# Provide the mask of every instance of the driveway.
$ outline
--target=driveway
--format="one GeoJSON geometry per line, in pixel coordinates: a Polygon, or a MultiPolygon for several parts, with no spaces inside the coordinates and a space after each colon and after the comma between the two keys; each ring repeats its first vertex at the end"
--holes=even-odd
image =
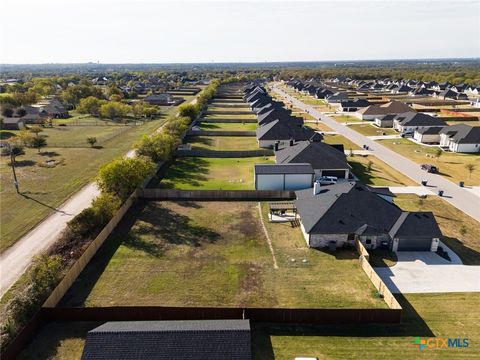
{"type": "Polygon", "coordinates": [[[480,266],[471,266],[463,265],[460,259],[454,252],[441,243],[440,244],[449,254],[452,261],[450,262],[441,257],[435,253],[429,252],[397,252],[398,259],[397,264],[392,267],[380,267],[374,268],[377,273],[393,293],[430,293],[461,292],[480,292],[480,266]]]}
{"type": "Polygon", "coordinates": [[[371,139],[340,123],[325,115],[325,114],[289,95],[275,85],[273,88],[275,92],[279,94],[300,109],[323,121],[328,127],[342,135],[361,147],[363,145],[368,145],[374,155],[385,163],[390,164],[397,170],[419,183],[423,180],[427,180],[429,185],[433,191],[444,190],[444,199],[457,208],[470,216],[480,222],[480,197],[473,195],[472,197],[473,192],[462,188],[440,175],[428,173],[420,169],[418,164],[371,139]]]}

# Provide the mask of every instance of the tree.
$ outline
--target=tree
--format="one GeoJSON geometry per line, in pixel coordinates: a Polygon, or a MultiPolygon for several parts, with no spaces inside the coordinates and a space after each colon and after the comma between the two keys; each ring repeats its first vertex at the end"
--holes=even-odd
{"type": "Polygon", "coordinates": [[[105,192],[111,193],[124,200],[140,185],[141,185],[147,176],[153,175],[155,167],[154,163],[148,159],[142,158],[120,158],[104,165],[100,168],[97,180],[100,188],[105,192]]]}
{"type": "Polygon", "coordinates": [[[178,107],[179,112],[179,116],[184,117],[188,117],[192,120],[194,120],[198,115],[200,110],[198,106],[191,104],[183,104],[178,107]]]}
{"type": "Polygon", "coordinates": [[[39,153],[40,153],[40,149],[47,146],[47,142],[45,137],[41,136],[39,137],[34,137],[32,141],[32,146],[35,148],[37,148],[39,153]]]}
{"type": "Polygon", "coordinates": [[[100,106],[100,114],[102,117],[112,119],[110,120],[115,120],[126,116],[130,109],[128,105],[117,102],[109,102],[100,106]]]}
{"type": "Polygon", "coordinates": [[[19,132],[18,137],[17,135],[18,140],[22,142],[24,146],[31,146],[32,141],[34,137],[34,136],[29,130],[24,128],[19,132]]]}
{"type": "Polygon", "coordinates": [[[438,147],[435,151],[435,156],[437,159],[438,160],[439,160],[443,153],[443,150],[439,148],[438,147]]]}
{"type": "Polygon", "coordinates": [[[29,131],[34,134],[35,134],[36,137],[38,137],[40,132],[44,131],[43,130],[41,127],[37,126],[33,126],[29,128],[29,131]]]}
{"type": "Polygon", "coordinates": [[[469,173],[469,174],[470,179],[473,172],[476,168],[475,164],[469,163],[465,165],[465,167],[469,173]]]}
{"type": "Polygon", "coordinates": [[[110,102],[111,101],[116,102],[120,102],[123,98],[124,97],[118,94],[114,94],[109,97],[110,102]]]}
{"type": "Polygon", "coordinates": [[[89,114],[94,116],[98,116],[100,113],[100,108],[103,102],[103,101],[93,96],[88,97],[80,100],[80,102],[77,108],[78,112],[82,113],[83,114],[89,114]]]}
{"type": "Polygon", "coordinates": [[[91,146],[92,148],[97,142],[97,141],[96,137],[87,137],[87,144],[88,142],[91,146]]]}
{"type": "Polygon", "coordinates": [[[10,107],[7,107],[3,108],[3,109],[1,113],[4,117],[12,117],[14,113],[14,110],[10,107]]]}
{"type": "Polygon", "coordinates": [[[168,160],[170,158],[173,151],[178,145],[180,142],[179,138],[168,134],[162,133],[158,133],[151,136],[144,136],[136,146],[137,154],[148,157],[155,163],[168,160]]]}
{"type": "Polygon", "coordinates": [[[373,162],[371,161],[372,160],[368,161],[366,168],[367,173],[368,172],[371,172],[373,166],[373,162]]]}
{"type": "Polygon", "coordinates": [[[26,115],[26,110],[23,108],[18,108],[16,111],[18,117],[22,117],[26,115]]]}

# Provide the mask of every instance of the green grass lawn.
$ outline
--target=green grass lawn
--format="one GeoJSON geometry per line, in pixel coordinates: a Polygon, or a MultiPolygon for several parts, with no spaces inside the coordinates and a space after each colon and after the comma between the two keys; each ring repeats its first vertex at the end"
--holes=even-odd
{"type": "Polygon", "coordinates": [[[338,134],[325,134],[324,137],[323,141],[328,144],[343,144],[345,150],[349,150],[350,149],[354,150],[358,150],[361,148],[360,147],[342,135],[338,134]]]}
{"type": "Polygon", "coordinates": [[[350,128],[366,136],[392,135],[398,135],[398,134],[395,130],[387,128],[379,128],[373,125],[369,124],[357,124],[353,125],[349,125],[350,128]]]}
{"type": "MultiPolygon", "coordinates": [[[[386,308],[384,301],[374,297],[374,288],[358,264],[358,254],[352,249],[331,254],[307,248],[299,227],[293,228],[288,224],[266,224],[272,242],[279,269],[274,269],[273,262],[259,216],[258,202],[156,202],[152,201],[140,204],[128,214],[113,236],[110,249],[91,264],[62,302],[67,306],[105,306],[130,305],[292,307],[339,307],[343,308],[366,307],[386,308]]],[[[267,206],[263,203],[263,213],[266,218],[267,206]]]]}
{"type": "Polygon", "coordinates": [[[274,163],[274,157],[225,158],[214,158],[186,157],[177,159],[166,172],[165,176],[160,182],[155,178],[148,187],[155,187],[181,189],[193,189],[242,190],[253,189],[254,185],[254,164],[259,163],[274,163]]]}
{"type": "Polygon", "coordinates": [[[332,115],[331,118],[336,121],[340,123],[348,123],[357,122],[361,122],[361,120],[351,115],[332,115]]]}
{"type": "Polygon", "coordinates": [[[373,359],[377,360],[390,359],[475,359],[480,351],[480,306],[480,293],[450,293],[448,294],[409,294],[404,297],[398,296],[404,311],[402,324],[395,325],[343,326],[312,326],[308,327],[264,325],[254,326],[252,336],[253,359],[262,359],[291,360],[297,356],[314,357],[321,359],[373,359]],[[470,348],[430,349],[421,350],[413,344],[415,337],[428,338],[432,337],[447,338],[470,338],[470,348]]]}
{"type": "Polygon", "coordinates": [[[204,118],[209,119],[256,119],[256,117],[253,113],[251,114],[206,114],[204,117],[204,118]]]}
{"type": "Polygon", "coordinates": [[[349,156],[347,159],[352,168],[352,172],[365,184],[377,186],[399,186],[418,185],[412,180],[388,165],[373,155],[369,156],[361,156],[358,155],[354,156],[349,156]],[[368,171],[368,162],[372,162],[370,171],[368,171]]]}
{"type": "Polygon", "coordinates": [[[188,142],[192,145],[192,150],[205,150],[228,151],[251,150],[259,150],[258,143],[255,137],[238,137],[216,136],[192,136],[188,138],[188,142]]]}
{"type": "Polygon", "coordinates": [[[200,122],[200,129],[204,131],[255,131],[257,127],[257,123],[227,123],[229,122],[222,123],[218,123],[200,122]]]}
{"type": "MultiPolygon", "coordinates": [[[[2,207],[0,252],[4,251],[66,200],[95,177],[99,167],[117,157],[122,156],[133,147],[142,135],[151,133],[164,123],[165,115],[162,119],[154,120],[139,126],[128,126],[127,131],[121,132],[107,140],[102,140],[101,136],[109,137],[108,131],[117,131],[125,126],[117,127],[99,126],[94,129],[90,128],[89,136],[94,134],[94,130],[98,131],[101,148],[86,148],[53,147],[47,145],[40,154],[34,149],[25,148],[25,155],[17,157],[17,175],[23,196],[16,193],[13,184],[13,177],[8,157],[0,157],[0,196],[2,207]],[[53,161],[56,166],[50,167],[45,167],[48,161],[53,161]]],[[[63,141],[66,146],[86,142],[86,133],[81,132],[84,127],[66,127],[47,129],[42,133],[49,134],[47,141],[63,141]]],[[[170,107],[170,113],[176,112],[176,108],[170,107]]]]}
{"type": "Polygon", "coordinates": [[[412,194],[398,194],[394,201],[398,206],[407,211],[432,211],[434,214],[444,236],[442,241],[456,253],[462,260],[464,264],[471,265],[480,265],[480,230],[480,223],[437,196],[429,196],[423,200],[416,195],[412,194]],[[466,233],[462,234],[463,230],[466,233]]]}
{"type": "Polygon", "coordinates": [[[464,181],[466,185],[480,185],[480,154],[466,154],[443,152],[439,159],[434,158],[437,147],[428,147],[417,144],[407,139],[390,139],[388,140],[379,140],[379,143],[420,164],[427,163],[431,163],[439,167],[440,174],[453,182],[464,181]],[[471,175],[465,167],[466,164],[473,164],[475,168],[471,175]],[[427,158],[427,154],[431,156],[427,158]]]}

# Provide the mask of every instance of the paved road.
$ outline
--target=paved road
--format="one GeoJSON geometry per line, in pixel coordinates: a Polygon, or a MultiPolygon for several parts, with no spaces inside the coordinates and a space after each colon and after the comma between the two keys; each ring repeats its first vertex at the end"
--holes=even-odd
{"type": "Polygon", "coordinates": [[[418,183],[427,179],[430,189],[436,192],[440,189],[444,191],[444,199],[454,206],[478,221],[480,221],[480,198],[467,189],[461,188],[456,184],[439,175],[431,174],[421,170],[418,164],[397,153],[340,123],[318,111],[315,108],[304,103],[291,96],[275,85],[273,90],[302,110],[321,120],[328,126],[340,134],[346,137],[359,146],[367,145],[371,148],[373,154],[386,163],[392,165],[399,171],[418,183]]]}
{"type": "Polygon", "coordinates": [[[392,267],[376,267],[375,270],[385,283],[392,293],[415,293],[458,292],[480,292],[480,266],[471,266],[463,265],[459,257],[450,249],[442,243],[440,244],[449,254],[451,261],[446,260],[435,253],[431,252],[397,252],[398,262],[392,267]]]}

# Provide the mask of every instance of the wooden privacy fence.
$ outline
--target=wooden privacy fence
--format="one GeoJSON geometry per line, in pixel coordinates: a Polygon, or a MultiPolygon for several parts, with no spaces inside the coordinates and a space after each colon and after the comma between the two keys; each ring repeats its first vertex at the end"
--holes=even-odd
{"type": "Polygon", "coordinates": [[[250,110],[246,110],[242,111],[234,110],[229,111],[227,110],[208,110],[204,113],[207,115],[251,115],[254,113],[250,110]]]}
{"type": "Polygon", "coordinates": [[[213,131],[193,130],[189,130],[187,134],[189,136],[222,136],[243,137],[249,137],[256,136],[256,132],[254,131],[213,131]]]}
{"type": "Polygon", "coordinates": [[[260,150],[230,151],[226,151],[204,150],[176,150],[175,156],[180,157],[195,157],[218,158],[234,158],[251,157],[270,156],[274,156],[274,151],[267,149],[258,149],[260,150]]]}
{"type": "Polygon", "coordinates": [[[245,104],[243,98],[238,98],[228,99],[224,98],[220,99],[218,98],[215,98],[209,102],[212,103],[219,103],[223,104],[226,103],[241,104],[245,104]]]}
{"type": "Polygon", "coordinates": [[[400,310],[403,308],[401,306],[393,295],[383,281],[375,271],[369,262],[369,256],[367,251],[363,245],[360,241],[356,240],[356,246],[358,251],[360,255],[359,260],[362,268],[379,293],[382,294],[385,301],[390,308],[391,309],[396,309],[400,310]]]}
{"type": "Polygon", "coordinates": [[[150,306],[134,306],[126,307],[46,308],[42,309],[44,320],[49,321],[135,321],[162,320],[201,320],[224,319],[248,319],[252,322],[310,324],[344,324],[393,323],[399,323],[401,319],[401,310],[383,309],[319,309],[309,308],[305,309],[285,308],[240,308],[218,307],[172,307],[150,306]]]}
{"type": "Polygon", "coordinates": [[[223,201],[227,200],[234,201],[257,201],[280,200],[291,200],[295,199],[295,193],[292,191],[270,190],[179,190],[169,189],[145,188],[140,191],[139,196],[144,199],[151,200],[198,200],[223,201]]]}

